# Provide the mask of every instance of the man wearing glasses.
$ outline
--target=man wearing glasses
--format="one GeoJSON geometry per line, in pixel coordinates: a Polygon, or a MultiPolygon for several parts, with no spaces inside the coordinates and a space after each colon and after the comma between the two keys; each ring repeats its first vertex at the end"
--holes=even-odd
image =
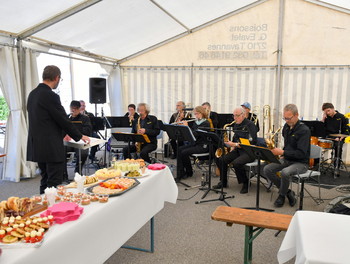
{"type": "Polygon", "coordinates": [[[284,107],[283,118],[286,123],[283,128],[282,133],[284,140],[284,149],[276,148],[271,150],[273,154],[281,156],[280,160],[281,164],[271,163],[264,167],[264,175],[279,188],[279,195],[274,204],[277,207],[282,207],[285,201],[285,197],[287,196],[290,206],[294,206],[296,202],[295,193],[289,189],[290,180],[290,176],[307,172],[310,153],[310,136],[311,134],[309,128],[304,124],[300,122],[297,106],[293,104],[289,104],[284,107]],[[275,174],[281,170],[281,177],[279,177],[275,174]]]}
{"type": "Polygon", "coordinates": [[[233,115],[235,122],[233,126],[234,136],[232,141],[228,141],[224,142],[226,147],[230,147],[232,151],[216,160],[217,165],[220,170],[220,182],[212,188],[218,189],[222,187],[228,187],[227,182],[227,176],[228,166],[232,161],[234,167],[237,178],[239,184],[243,184],[240,193],[243,194],[248,192],[248,178],[246,174],[245,168],[245,164],[255,161],[239,146],[239,139],[244,138],[250,140],[250,144],[256,145],[257,141],[257,131],[256,127],[253,122],[245,118],[246,114],[244,108],[240,107],[234,110],[233,115]]]}

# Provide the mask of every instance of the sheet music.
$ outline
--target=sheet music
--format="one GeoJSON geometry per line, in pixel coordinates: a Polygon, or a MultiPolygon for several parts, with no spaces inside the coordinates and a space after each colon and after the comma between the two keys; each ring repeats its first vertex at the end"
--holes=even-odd
{"type": "Polygon", "coordinates": [[[89,137],[90,141],[89,145],[82,140],[77,141],[77,142],[72,139],[69,141],[64,141],[64,145],[73,147],[77,148],[86,149],[97,145],[102,144],[106,142],[107,141],[99,138],[89,137]]]}

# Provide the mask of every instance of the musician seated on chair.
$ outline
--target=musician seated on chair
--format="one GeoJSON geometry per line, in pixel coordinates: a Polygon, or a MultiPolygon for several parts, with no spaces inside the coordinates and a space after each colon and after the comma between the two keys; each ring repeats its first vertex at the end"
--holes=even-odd
{"type": "MultiPolygon", "coordinates": [[[[171,118],[170,119],[169,124],[178,123],[184,120],[192,119],[191,118],[191,113],[187,111],[184,110],[186,105],[185,106],[185,102],[181,101],[178,101],[176,104],[176,112],[172,114],[171,118]]],[[[169,158],[173,159],[176,159],[177,155],[177,143],[176,140],[171,139],[170,142],[173,152],[172,156],[169,158]]],[[[179,141],[178,143],[179,147],[183,145],[183,141],[179,141]]]]}
{"type": "MultiPolygon", "coordinates": [[[[70,104],[70,115],[68,115],[68,117],[73,125],[75,125],[77,128],[83,135],[90,136],[92,135],[92,126],[90,120],[90,118],[86,115],[80,113],[81,102],[73,100],[70,104]]],[[[66,151],[66,153],[69,152],[75,152],[75,155],[77,159],[75,167],[75,172],[79,172],[79,151],[77,148],[69,147],[65,147],[66,151]]],[[[81,150],[81,156],[80,158],[81,162],[81,166],[82,168],[88,156],[89,150],[90,149],[84,149],[86,150],[81,150]]],[[[67,167],[66,165],[63,180],[68,181],[68,176],[67,167]]],[[[67,134],[64,139],[66,141],[72,140],[71,139],[67,134]]]]}
{"type": "Polygon", "coordinates": [[[139,117],[138,113],[136,112],[136,108],[135,104],[129,104],[128,107],[128,111],[124,116],[124,117],[128,117],[129,118],[130,126],[132,126],[132,122],[136,119],[140,118],[139,117]]]}
{"type": "Polygon", "coordinates": [[[240,193],[248,193],[248,184],[249,180],[245,169],[245,164],[255,161],[239,146],[240,138],[249,139],[251,144],[256,145],[257,141],[257,131],[256,127],[253,122],[247,119],[245,113],[245,108],[239,107],[233,110],[234,123],[233,128],[234,136],[232,141],[228,141],[224,142],[227,147],[233,149],[226,154],[223,151],[223,156],[216,159],[216,164],[220,171],[220,182],[212,188],[218,189],[224,187],[228,187],[228,174],[228,165],[233,162],[233,167],[239,184],[243,184],[240,193]]]}
{"type": "MultiPolygon", "coordinates": [[[[140,157],[146,161],[146,162],[151,163],[151,160],[149,156],[149,153],[157,149],[157,136],[160,132],[159,124],[157,117],[153,116],[154,115],[149,115],[150,111],[149,106],[145,103],[139,103],[137,109],[139,114],[139,118],[135,119],[132,123],[132,133],[142,134],[143,135],[147,135],[151,143],[146,143],[140,144],[138,141],[130,146],[130,153],[138,152],[136,151],[140,149],[140,157]]],[[[124,158],[128,158],[132,157],[128,154],[128,147],[124,147],[123,152],[124,158]]]]}
{"type": "MultiPolygon", "coordinates": [[[[209,151],[208,143],[205,139],[201,137],[197,131],[199,128],[210,128],[210,125],[207,119],[207,112],[202,106],[198,106],[194,108],[193,113],[196,118],[193,125],[191,129],[194,136],[196,140],[194,144],[189,144],[181,146],[178,150],[179,152],[179,159],[177,163],[179,167],[178,171],[179,171],[180,175],[177,175],[177,179],[183,179],[189,177],[193,175],[192,165],[191,164],[190,155],[195,154],[205,153],[209,151]]],[[[188,126],[188,122],[183,120],[183,125],[188,126]]]]}
{"type": "Polygon", "coordinates": [[[325,103],[322,105],[323,117],[322,122],[324,122],[327,137],[331,137],[334,138],[333,151],[334,149],[334,166],[337,170],[336,174],[339,178],[339,168],[341,164],[342,160],[342,150],[344,142],[345,135],[349,135],[349,131],[348,120],[344,115],[335,110],[332,103],[325,103]],[[339,134],[339,137],[330,136],[330,134],[339,134]]]}
{"type": "Polygon", "coordinates": [[[244,102],[241,106],[245,109],[246,113],[246,118],[254,123],[257,128],[257,132],[259,132],[260,128],[259,127],[259,123],[258,118],[256,114],[250,112],[251,110],[251,104],[248,102],[244,102]]]}
{"type": "Polygon", "coordinates": [[[311,133],[308,127],[298,119],[299,116],[297,106],[293,104],[289,104],[284,107],[283,118],[286,122],[282,130],[282,135],[284,139],[284,149],[276,148],[271,150],[273,154],[281,156],[280,160],[281,164],[271,163],[264,167],[264,175],[274,184],[279,188],[279,195],[274,204],[277,207],[282,207],[285,201],[285,197],[287,196],[290,206],[294,206],[296,202],[295,193],[289,189],[290,180],[290,176],[304,173],[307,171],[308,167],[310,152],[310,137],[311,133]],[[280,177],[275,174],[281,170],[280,177]]]}
{"type": "Polygon", "coordinates": [[[211,128],[217,128],[218,124],[218,116],[217,112],[215,112],[211,110],[211,106],[209,102],[206,102],[202,103],[203,108],[204,107],[208,114],[208,120],[211,126],[211,128]]]}

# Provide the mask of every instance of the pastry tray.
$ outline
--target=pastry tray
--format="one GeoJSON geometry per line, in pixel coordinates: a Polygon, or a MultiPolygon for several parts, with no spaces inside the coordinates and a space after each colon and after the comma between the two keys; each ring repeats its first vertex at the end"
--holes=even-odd
{"type": "MultiPolygon", "coordinates": [[[[135,182],[132,186],[127,189],[120,192],[114,194],[110,194],[109,197],[119,196],[130,190],[134,188],[141,183],[137,180],[138,179],[132,178],[136,181],[135,182]]],[[[87,192],[91,192],[92,194],[92,190],[95,186],[99,186],[100,183],[98,183],[86,189],[87,192]]],[[[112,179],[114,178],[110,178],[110,179],[103,180],[102,182],[104,182],[112,179]]],[[[129,178],[127,177],[120,177],[123,178],[129,178]]]]}
{"type": "Polygon", "coordinates": [[[9,244],[0,242],[0,248],[5,249],[10,249],[27,248],[37,248],[41,246],[44,240],[44,237],[40,242],[32,243],[18,242],[9,244]]]}

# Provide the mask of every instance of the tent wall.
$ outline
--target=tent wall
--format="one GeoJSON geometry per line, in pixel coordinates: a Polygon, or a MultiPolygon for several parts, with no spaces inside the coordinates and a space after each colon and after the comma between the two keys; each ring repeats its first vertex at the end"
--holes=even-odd
{"type": "MultiPolygon", "coordinates": [[[[272,121],[276,121],[276,126],[284,125],[282,120],[276,120],[277,112],[281,113],[282,108],[277,111],[276,106],[275,89],[276,67],[150,67],[123,67],[122,72],[124,93],[128,95],[125,98],[125,108],[128,103],[136,103],[145,102],[151,105],[151,113],[167,123],[175,109],[175,105],[178,100],[184,100],[187,106],[195,107],[206,101],[210,101],[213,110],[222,113],[231,113],[234,107],[241,105],[244,101],[249,101],[258,113],[261,127],[263,122],[263,105],[270,105],[272,112],[272,121]]],[[[350,92],[350,68],[338,67],[327,68],[323,67],[287,67],[282,69],[282,84],[280,105],[284,106],[288,103],[294,103],[298,106],[301,118],[305,120],[313,120],[322,118],[321,106],[323,102],[328,101],[332,102],[340,112],[348,111],[350,92]]],[[[346,161],[350,164],[350,152],[346,144],[344,155],[346,161]]]]}

